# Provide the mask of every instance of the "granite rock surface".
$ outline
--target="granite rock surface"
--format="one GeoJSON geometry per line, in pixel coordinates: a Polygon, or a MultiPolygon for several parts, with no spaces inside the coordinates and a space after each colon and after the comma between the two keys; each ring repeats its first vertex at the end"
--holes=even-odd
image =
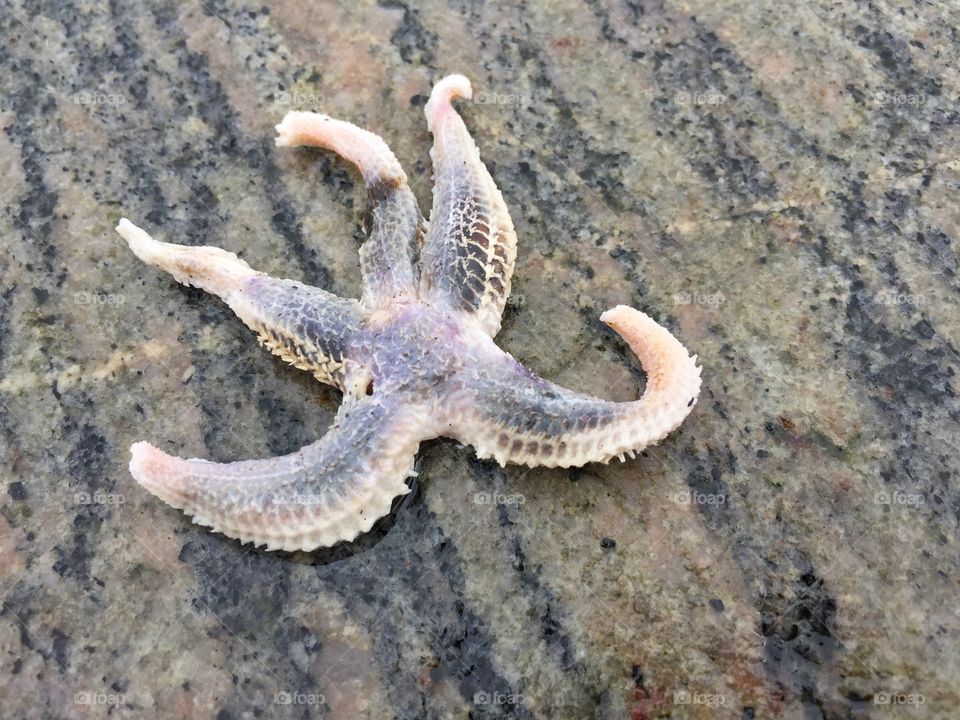
{"type": "Polygon", "coordinates": [[[0,9],[0,492],[0,718],[790,718],[957,717],[960,691],[958,428],[960,176],[960,13],[955,3],[593,0],[536,2],[128,2],[7,0],[0,9]],[[138,487],[127,474],[129,444],[145,438],[176,454],[225,461],[288,453],[322,435],[339,403],[338,393],[270,356],[222,303],[138,262],[112,229],[126,215],[162,240],[227,247],[261,270],[356,297],[364,199],[358,176],[330,153],[275,150],[272,127],[290,109],[319,110],[379,132],[396,151],[424,208],[430,207],[429,141],[421,109],[433,81],[451,71],[470,76],[477,96],[461,110],[513,213],[520,241],[513,295],[498,342],[539,374],[573,389],[623,401],[637,396],[644,379],[634,356],[597,318],[612,305],[628,303],[664,322],[703,361],[705,385],[697,408],[678,432],[634,461],[566,470],[502,469],[448,440],[424,445],[414,489],[388,519],[355,543],[305,555],[260,552],[200,528],[138,487]]]}

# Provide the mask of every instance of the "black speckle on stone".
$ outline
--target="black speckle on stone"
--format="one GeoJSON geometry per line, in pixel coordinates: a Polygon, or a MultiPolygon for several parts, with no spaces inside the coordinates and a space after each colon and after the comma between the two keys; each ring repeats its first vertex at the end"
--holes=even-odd
{"type": "Polygon", "coordinates": [[[191,201],[200,205],[204,210],[212,211],[219,203],[218,199],[211,188],[205,183],[198,183],[191,188],[192,192],[191,201]]]}
{"type": "Polygon", "coordinates": [[[67,458],[68,469],[73,476],[92,485],[102,480],[104,476],[108,459],[106,438],[94,426],[85,422],[79,429],[79,436],[67,458]]]}
{"type": "Polygon", "coordinates": [[[434,64],[437,41],[437,35],[427,30],[420,21],[416,10],[411,8],[404,4],[395,5],[391,0],[380,0],[380,6],[404,11],[403,17],[397,29],[391,36],[391,42],[397,49],[401,57],[405,62],[430,66],[434,64]]]}
{"type": "Polygon", "coordinates": [[[514,558],[512,564],[514,569],[519,572],[523,572],[525,569],[525,553],[524,553],[519,539],[516,539],[514,543],[514,558]]]}
{"type": "Polygon", "coordinates": [[[410,105],[413,107],[423,107],[426,103],[428,99],[428,96],[421,94],[417,94],[410,97],[410,105]]]}
{"type": "Polygon", "coordinates": [[[528,162],[522,161],[517,166],[520,173],[523,178],[531,183],[531,184],[536,185],[537,181],[537,173],[532,168],[528,162]]]}
{"type": "Polygon", "coordinates": [[[861,104],[866,100],[866,95],[862,92],[854,85],[848,82],[845,86],[846,91],[853,97],[856,103],[861,104]]]}
{"type": "Polygon", "coordinates": [[[190,542],[186,542],[182,547],[177,559],[181,562],[191,562],[196,556],[194,551],[195,545],[192,541],[190,542]]]}
{"type": "Polygon", "coordinates": [[[725,610],[725,606],[722,600],[718,598],[711,598],[708,602],[712,609],[718,612],[722,612],[725,610]]]}
{"type": "MultiPolygon", "coordinates": [[[[735,474],[736,470],[735,458],[728,448],[724,451],[708,447],[705,457],[698,459],[692,466],[687,475],[687,483],[690,489],[697,493],[711,496],[715,499],[722,498],[726,499],[730,497],[730,489],[723,476],[735,474]]],[[[730,504],[726,502],[708,502],[696,503],[697,509],[712,522],[725,524],[730,522],[730,504]]]]}
{"type": "Polygon", "coordinates": [[[61,674],[65,672],[69,663],[69,638],[59,629],[57,628],[52,631],[53,647],[53,654],[61,674]]]}
{"type": "Polygon", "coordinates": [[[27,498],[27,493],[25,487],[21,481],[14,481],[8,485],[7,493],[15,501],[25,501],[27,498]]]}
{"type": "Polygon", "coordinates": [[[541,630],[542,634],[546,639],[557,634],[561,631],[561,626],[553,616],[552,613],[551,606],[547,605],[546,609],[541,618],[541,630]]]}
{"type": "Polygon", "coordinates": [[[611,549],[616,547],[616,542],[612,539],[608,537],[601,538],[600,544],[602,548],[607,549],[611,549]]]}
{"type": "Polygon", "coordinates": [[[795,577],[792,592],[766,596],[760,601],[761,632],[766,639],[765,652],[771,661],[778,662],[788,653],[803,659],[803,662],[779,666],[778,679],[798,694],[807,694],[809,702],[815,705],[823,701],[817,696],[816,669],[827,666],[832,662],[836,647],[835,628],[836,603],[823,579],[818,577],[813,567],[801,559],[804,565],[795,577]]]}
{"type": "Polygon", "coordinates": [[[37,304],[42,305],[46,303],[49,298],[49,291],[43,288],[33,287],[32,291],[37,304]]]}
{"type": "Polygon", "coordinates": [[[101,521],[95,515],[76,515],[74,522],[74,527],[77,531],[73,536],[73,545],[68,549],[58,546],[54,550],[58,556],[52,567],[61,577],[69,577],[81,580],[89,580],[89,566],[92,552],[87,539],[95,537],[99,530],[101,521]]]}

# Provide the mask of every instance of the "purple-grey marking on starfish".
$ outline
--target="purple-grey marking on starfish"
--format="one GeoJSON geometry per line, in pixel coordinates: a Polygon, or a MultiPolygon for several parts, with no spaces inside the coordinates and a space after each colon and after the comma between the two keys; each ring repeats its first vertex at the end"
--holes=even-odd
{"type": "Polygon", "coordinates": [[[327,147],[355,164],[363,175],[371,208],[370,234],[360,251],[363,286],[361,301],[343,299],[320,289],[258,273],[230,252],[215,247],[190,247],[158,242],[124,218],[116,228],[139,258],[170,273],[179,282],[204,289],[222,298],[273,353],[344,391],[343,404],[326,436],[288,456],[223,464],[172,457],[142,441],[132,446],[131,474],[148,490],[218,532],[271,549],[310,550],[356,537],[389,511],[394,498],[409,491],[407,483],[420,442],[445,435],[474,446],[479,457],[514,463],[566,467],[631,455],[666,436],[689,414],[700,389],[700,369],[684,347],[666,330],[642,312],[620,305],[600,317],[623,337],[638,356],[648,377],[645,395],[636,402],[616,403],[568,391],[536,376],[493,343],[509,291],[516,251],[516,235],[505,204],[451,100],[472,95],[468,79],[452,74],[435,85],[424,111],[435,142],[431,154],[435,179],[431,220],[425,223],[397,159],[381,138],[349,123],[308,112],[289,112],[278,127],[277,145],[327,147]]]}

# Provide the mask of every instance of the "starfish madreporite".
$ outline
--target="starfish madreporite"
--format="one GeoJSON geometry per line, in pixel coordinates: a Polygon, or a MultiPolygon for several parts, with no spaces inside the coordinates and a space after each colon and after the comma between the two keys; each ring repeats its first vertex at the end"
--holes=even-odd
{"type": "Polygon", "coordinates": [[[130,470],[135,479],[155,495],[223,534],[272,549],[309,550],[357,537],[390,511],[392,499],[409,491],[407,484],[420,442],[443,435],[474,446],[479,457],[507,462],[566,467],[630,455],[667,435],[689,414],[700,390],[700,367],[672,335],[644,313],[621,305],[600,316],[632,347],[647,374],[646,392],[639,401],[616,403],[574,393],[538,377],[493,343],[510,290],[517,238],[507,208],[451,100],[471,97],[471,86],[464,76],[450,75],[435,85],[424,111],[435,142],[431,153],[435,180],[430,222],[425,222],[398,161],[381,138],[352,124],[309,112],[289,112],[278,127],[277,146],[316,146],[334,151],[359,167],[371,205],[369,235],[359,251],[364,286],[360,301],[343,299],[324,290],[257,272],[232,253],[213,247],[191,247],[159,242],[124,218],[117,229],[140,259],[169,272],[178,282],[202,288],[222,298],[273,353],[343,391],[343,404],[326,436],[288,456],[224,463],[173,457],[144,442],[133,444],[130,470]]]}

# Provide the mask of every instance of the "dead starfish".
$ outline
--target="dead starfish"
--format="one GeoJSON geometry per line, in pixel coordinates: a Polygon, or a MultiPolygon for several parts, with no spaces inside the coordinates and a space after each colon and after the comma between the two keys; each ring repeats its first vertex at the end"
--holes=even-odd
{"type": "Polygon", "coordinates": [[[517,240],[507,208],[451,100],[472,97],[468,79],[452,74],[435,85],[424,112],[435,141],[431,153],[435,179],[431,220],[426,224],[397,159],[380,137],[346,122],[310,112],[289,112],[278,127],[278,146],[312,146],[332,150],[356,165],[362,174],[371,208],[369,236],[359,250],[363,282],[361,301],[349,300],[290,279],[276,279],[254,270],[234,254],[215,247],[188,247],[156,241],[124,218],[116,228],[139,258],[168,272],[180,283],[199,287],[222,298],[273,353],[343,391],[343,403],[329,432],[321,439],[286,457],[223,463],[173,457],[142,441],[131,446],[130,472],[147,490],[218,532],[274,550],[310,550],[357,537],[390,511],[394,497],[405,494],[419,444],[442,435],[474,446],[479,457],[530,465],[569,467],[631,455],[668,434],[689,414],[700,390],[700,371],[695,358],[666,330],[645,314],[621,304],[600,317],[626,340],[647,373],[646,391],[639,401],[616,403],[574,393],[538,377],[493,343],[510,290],[517,240]]]}

